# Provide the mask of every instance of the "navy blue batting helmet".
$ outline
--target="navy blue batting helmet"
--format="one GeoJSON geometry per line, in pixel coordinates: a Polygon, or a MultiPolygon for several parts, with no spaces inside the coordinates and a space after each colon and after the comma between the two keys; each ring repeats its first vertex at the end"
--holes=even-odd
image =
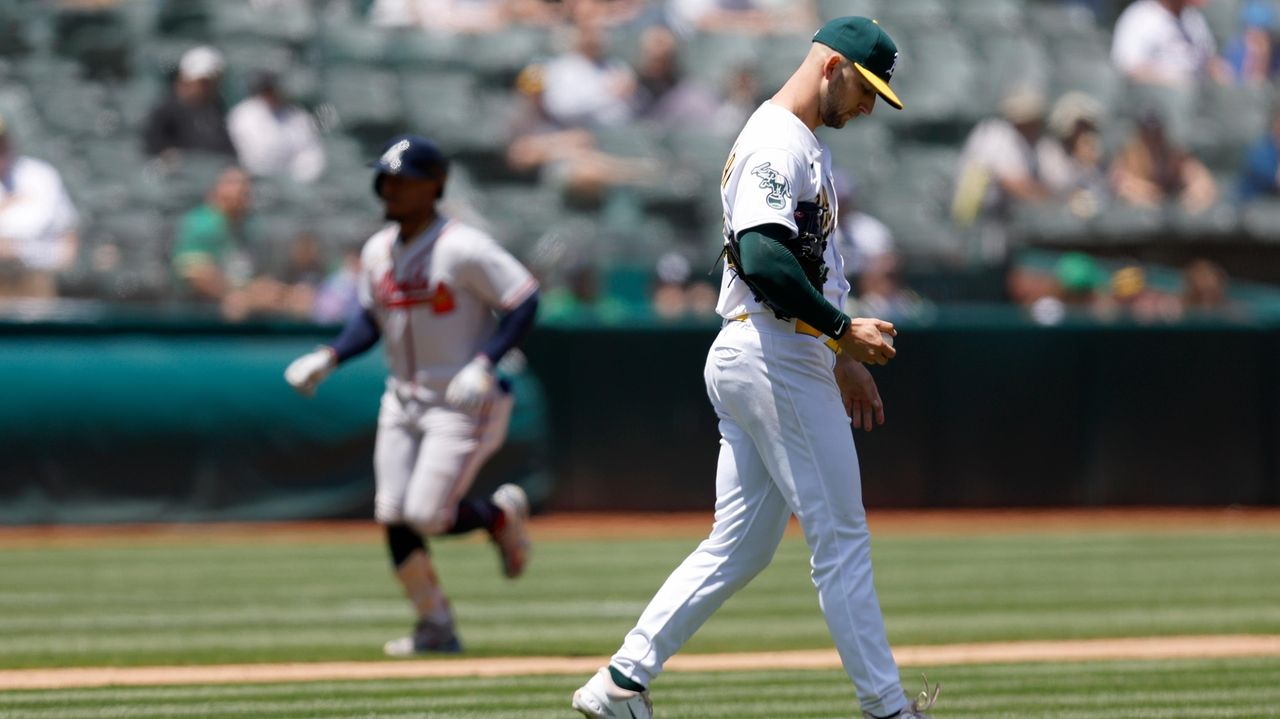
{"type": "Polygon", "coordinates": [[[448,169],[448,159],[434,142],[422,136],[410,134],[395,136],[386,144],[380,157],[373,165],[375,170],[374,185],[375,194],[380,194],[381,178],[386,175],[395,175],[423,179],[437,179],[444,176],[448,169]]]}

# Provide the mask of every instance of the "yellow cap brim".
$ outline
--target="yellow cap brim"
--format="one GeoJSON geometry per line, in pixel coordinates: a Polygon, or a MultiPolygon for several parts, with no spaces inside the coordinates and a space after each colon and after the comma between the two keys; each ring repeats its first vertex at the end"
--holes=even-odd
{"type": "Polygon", "coordinates": [[[878,94],[882,97],[891,105],[897,109],[903,109],[903,104],[896,94],[886,82],[863,66],[855,61],[853,65],[876,90],[878,94]]]}

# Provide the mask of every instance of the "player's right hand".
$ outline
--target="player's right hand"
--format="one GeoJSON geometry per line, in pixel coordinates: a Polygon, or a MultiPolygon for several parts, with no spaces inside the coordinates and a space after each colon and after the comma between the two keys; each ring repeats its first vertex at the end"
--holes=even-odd
{"type": "Polygon", "coordinates": [[[337,365],[336,357],[332,349],[328,347],[322,347],[294,360],[286,369],[284,375],[286,381],[300,394],[308,397],[312,396],[316,388],[333,370],[337,365]]]}
{"type": "Polygon", "coordinates": [[[860,362],[871,364],[884,365],[896,355],[896,351],[882,334],[895,337],[897,333],[892,323],[874,318],[855,318],[850,321],[849,329],[838,339],[842,351],[860,362]]]}

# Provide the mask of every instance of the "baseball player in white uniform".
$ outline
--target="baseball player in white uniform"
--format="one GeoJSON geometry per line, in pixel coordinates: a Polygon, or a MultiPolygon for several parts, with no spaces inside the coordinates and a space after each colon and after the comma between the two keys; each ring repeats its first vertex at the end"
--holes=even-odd
{"type": "Polygon", "coordinates": [[[771,561],[792,513],[797,516],[812,554],[812,578],[833,640],[867,718],[919,719],[937,697],[936,689],[908,703],[887,640],[872,577],[868,528],[861,497],[859,465],[849,425],[869,430],[885,418],[876,385],[863,363],[884,364],[894,356],[892,324],[877,319],[851,319],[841,312],[848,289],[839,254],[827,239],[838,215],[829,152],[813,133],[819,125],[840,128],[850,119],[871,113],[878,96],[899,109],[902,105],[888,84],[897,58],[897,46],[873,20],[847,16],[828,22],[816,33],[808,57],[778,93],[755,112],[741,131],[724,169],[722,188],[727,264],[717,308],[724,324],[708,355],[704,375],[722,437],[716,480],[715,521],[710,535],[665,581],[608,665],[574,693],[571,706],[587,717],[652,717],[648,688],[665,664],[724,601],[758,574],[771,561]]]}
{"type": "Polygon", "coordinates": [[[530,506],[521,487],[505,483],[487,499],[464,498],[481,466],[504,441],[514,400],[493,371],[499,359],[522,340],[535,321],[538,283],[523,266],[484,232],[438,213],[436,206],[447,180],[448,161],[435,144],[423,137],[408,135],[393,138],[376,164],[374,186],[391,223],[368,239],[361,254],[360,308],[333,343],[296,359],[284,372],[287,382],[306,396],[342,362],[367,350],[382,337],[390,370],[381,403],[374,456],[376,520],[384,526],[394,570],[418,616],[412,635],[388,642],[384,648],[389,656],[461,651],[450,607],[431,562],[425,537],[487,529],[498,547],[505,575],[514,579],[523,572],[530,548],[525,524],[530,506]]]}

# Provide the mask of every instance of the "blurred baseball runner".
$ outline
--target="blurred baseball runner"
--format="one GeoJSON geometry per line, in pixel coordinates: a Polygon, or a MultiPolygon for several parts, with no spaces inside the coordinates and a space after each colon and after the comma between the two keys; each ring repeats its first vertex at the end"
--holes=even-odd
{"type": "Polygon", "coordinates": [[[504,573],[513,579],[524,571],[530,547],[525,527],[530,505],[522,488],[506,483],[484,500],[463,499],[481,466],[505,439],[513,404],[511,394],[493,372],[498,361],[524,338],[534,321],[538,301],[537,282],[521,264],[482,231],[440,214],[436,209],[447,179],[448,161],[435,144],[417,135],[394,137],[375,165],[374,190],[384,204],[388,225],[369,239],[362,250],[359,288],[360,310],[350,319],[335,342],[296,359],[284,372],[289,384],[306,396],[342,362],[368,350],[382,337],[390,370],[380,408],[374,458],[376,520],[384,526],[395,573],[418,615],[412,635],[388,642],[384,649],[389,656],[461,651],[452,613],[429,556],[425,537],[487,529],[499,549],[504,573]]]}
{"type": "Polygon", "coordinates": [[[852,118],[871,113],[878,96],[900,110],[902,105],[888,84],[898,58],[895,43],[873,20],[848,16],[827,22],[815,35],[808,56],[780,91],[750,117],[730,153],[722,179],[726,263],[718,307],[724,323],[704,366],[705,385],[720,422],[721,450],[717,472],[715,518],[710,536],[667,578],[609,663],[573,694],[572,706],[589,718],[653,716],[647,688],[677,651],[726,599],[746,584],[770,562],[792,513],[797,516],[812,554],[812,577],[830,633],[866,717],[921,718],[938,692],[907,702],[888,643],[872,578],[869,537],[861,495],[860,469],[849,425],[868,430],[884,421],[882,401],[865,363],[884,364],[895,355],[892,324],[877,319],[850,319],[839,310],[849,289],[835,245],[827,241],[838,215],[830,154],[813,133],[820,124],[839,129],[852,118]]]}

